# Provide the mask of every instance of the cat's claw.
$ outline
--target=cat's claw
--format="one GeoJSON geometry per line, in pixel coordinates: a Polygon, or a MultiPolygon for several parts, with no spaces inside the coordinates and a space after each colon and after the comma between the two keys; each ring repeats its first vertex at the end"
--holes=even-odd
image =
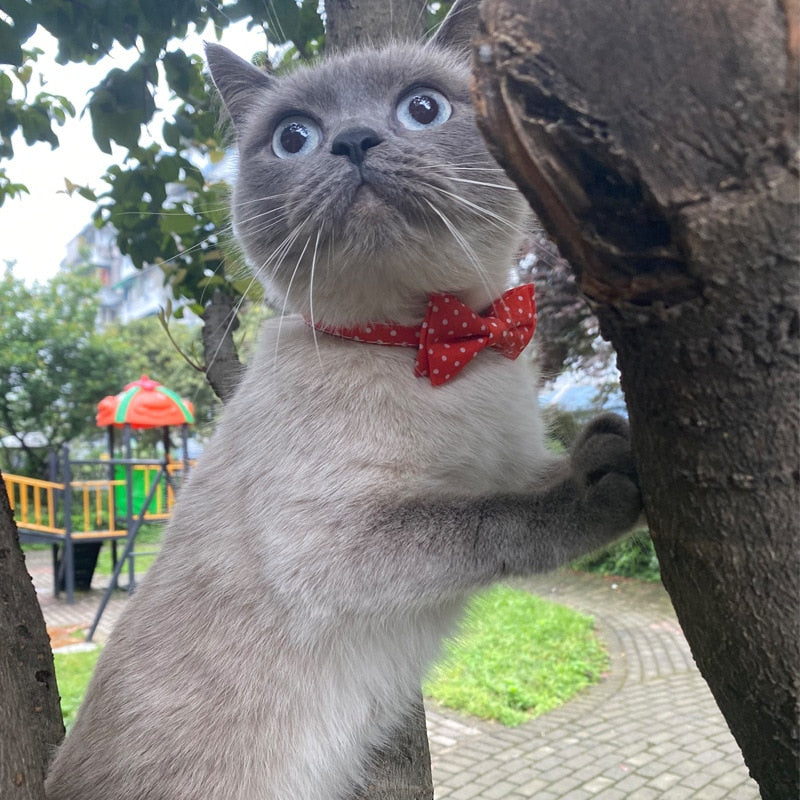
{"type": "Polygon", "coordinates": [[[609,531],[620,532],[630,529],[641,515],[643,510],[641,494],[631,448],[629,426],[623,418],[614,414],[603,414],[590,422],[581,434],[574,446],[570,456],[573,476],[580,487],[584,512],[594,524],[609,531]]]}

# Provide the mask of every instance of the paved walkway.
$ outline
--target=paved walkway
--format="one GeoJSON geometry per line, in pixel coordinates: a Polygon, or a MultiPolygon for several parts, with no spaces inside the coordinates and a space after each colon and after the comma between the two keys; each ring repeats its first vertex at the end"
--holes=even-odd
{"type": "MultiPolygon", "coordinates": [[[[658,585],[561,572],[519,583],[536,594],[592,614],[612,660],[607,677],[562,707],[514,729],[473,719],[429,703],[428,717],[436,800],[624,800],[759,800],[758,789],[748,775],[739,751],[693,661],[664,590],[658,585]]],[[[101,595],[98,590],[79,596],[73,607],[53,597],[49,553],[35,552],[27,557],[48,626],[90,626],[101,595]]],[[[100,641],[107,637],[125,602],[125,593],[114,593],[94,638],[100,641]]]]}

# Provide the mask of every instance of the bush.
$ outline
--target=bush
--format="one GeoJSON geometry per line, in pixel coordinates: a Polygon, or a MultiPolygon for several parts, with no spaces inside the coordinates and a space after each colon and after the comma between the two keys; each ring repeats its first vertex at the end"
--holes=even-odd
{"type": "Polygon", "coordinates": [[[660,568],[649,532],[645,529],[641,529],[622,540],[598,552],[585,556],[572,564],[573,568],[583,571],[651,581],[660,581],[660,568]]]}

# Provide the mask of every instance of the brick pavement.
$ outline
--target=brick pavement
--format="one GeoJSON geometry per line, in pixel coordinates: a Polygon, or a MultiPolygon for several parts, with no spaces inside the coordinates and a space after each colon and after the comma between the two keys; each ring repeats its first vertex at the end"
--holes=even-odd
{"type": "Polygon", "coordinates": [[[518,583],[538,595],[591,614],[612,659],[609,673],[601,682],[554,711],[514,729],[463,717],[429,703],[428,711],[436,800],[591,800],[758,800],[758,786],[750,779],[740,753],[706,685],[697,670],[666,593],[660,585],[559,572],[518,583]]]}
{"type": "MultiPolygon", "coordinates": [[[[522,581],[518,585],[541,596],[594,615],[600,637],[608,647],[611,662],[609,673],[601,682],[558,709],[513,729],[460,715],[429,702],[427,708],[436,800],[680,800],[758,800],[759,794],[744,765],[739,750],[696,667],[664,590],[658,585],[561,572],[522,581]]],[[[73,607],[53,597],[49,552],[28,553],[28,563],[48,626],[90,626],[101,597],[99,589],[78,596],[73,607]]],[[[108,605],[95,637],[99,641],[106,639],[125,603],[127,595],[117,591],[108,605]]]]}

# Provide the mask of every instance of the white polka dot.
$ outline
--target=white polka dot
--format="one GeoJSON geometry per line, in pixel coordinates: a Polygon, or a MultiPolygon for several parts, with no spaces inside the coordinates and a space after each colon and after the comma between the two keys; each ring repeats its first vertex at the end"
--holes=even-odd
{"type": "Polygon", "coordinates": [[[365,333],[369,334],[372,333],[372,329],[369,327],[365,327],[365,333]]]}
{"type": "Polygon", "coordinates": [[[459,367],[461,364],[461,362],[457,360],[457,361],[454,362],[454,366],[459,367]]]}
{"type": "Polygon", "coordinates": [[[438,369],[434,369],[432,372],[432,374],[437,375],[439,374],[439,370],[438,369]]]}
{"type": "Polygon", "coordinates": [[[459,315],[459,311],[458,309],[454,309],[453,312],[454,316],[458,316],[459,315]]]}
{"type": "Polygon", "coordinates": [[[467,322],[463,322],[462,324],[462,328],[466,328],[468,327],[468,323],[467,322]]]}
{"type": "Polygon", "coordinates": [[[433,305],[432,307],[432,311],[434,312],[438,312],[439,309],[437,305],[433,305]]]}
{"type": "Polygon", "coordinates": [[[431,355],[433,355],[434,351],[433,348],[429,348],[428,350],[428,354],[431,355]]]}
{"type": "Polygon", "coordinates": [[[393,329],[391,330],[390,331],[390,336],[395,337],[397,336],[397,331],[393,329]]]}
{"type": "Polygon", "coordinates": [[[448,324],[448,320],[447,319],[443,319],[441,323],[442,327],[446,326],[448,324]]]}

